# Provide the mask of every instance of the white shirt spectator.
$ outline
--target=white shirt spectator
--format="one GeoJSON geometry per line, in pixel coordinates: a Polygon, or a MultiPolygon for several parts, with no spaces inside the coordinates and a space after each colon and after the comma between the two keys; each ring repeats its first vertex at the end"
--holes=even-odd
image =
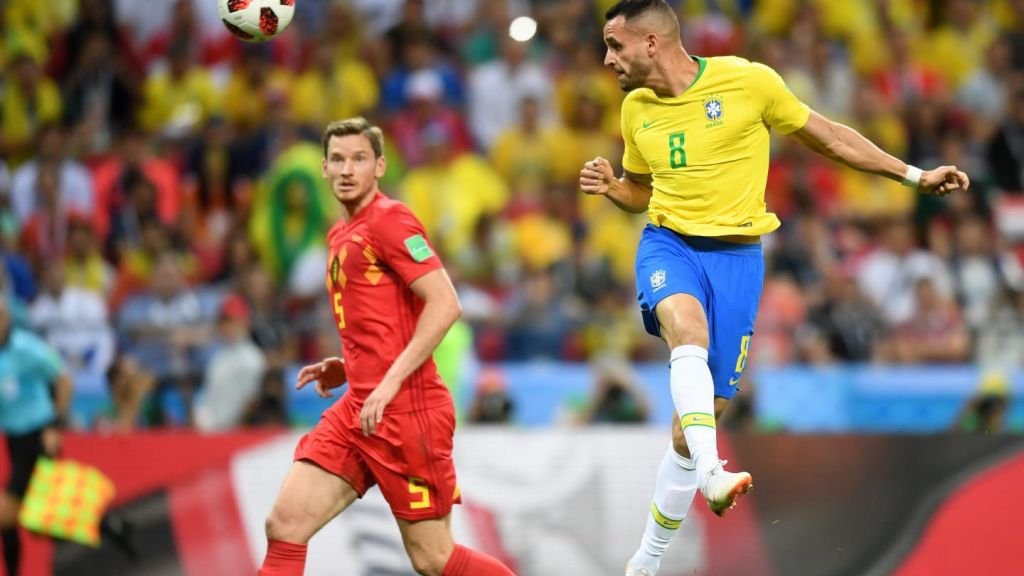
{"type": "Polygon", "coordinates": [[[861,289],[872,301],[890,325],[898,324],[909,319],[915,310],[915,283],[923,277],[929,278],[941,295],[948,298],[952,295],[952,284],[949,272],[945,265],[935,254],[921,250],[914,250],[902,256],[888,250],[878,250],[866,258],[858,273],[858,283],[861,289]]]}
{"type": "MultiPolygon", "coordinates": [[[[59,206],[63,214],[76,211],[89,216],[93,213],[94,203],[94,191],[92,178],[87,169],[79,163],[69,160],[63,160],[60,165],[59,184],[59,206]]],[[[10,201],[12,211],[19,223],[24,223],[37,209],[36,203],[37,191],[36,187],[40,164],[35,160],[31,160],[15,171],[11,186],[10,201]]]]}
{"type": "Polygon", "coordinates": [[[246,408],[259,393],[261,380],[267,362],[261,350],[249,339],[225,345],[216,352],[209,362],[205,373],[201,395],[195,407],[195,421],[198,428],[205,431],[214,431],[230,429],[240,425],[246,408]]]}
{"type": "Polygon", "coordinates": [[[65,287],[58,296],[43,291],[34,301],[29,312],[31,323],[62,356],[73,372],[87,372],[92,375],[105,376],[114,357],[115,343],[113,331],[109,323],[106,304],[100,295],[91,291],[73,287],[65,287]]]}
{"type": "Polygon", "coordinates": [[[553,107],[553,87],[549,76],[541,65],[526,60],[513,67],[506,58],[499,58],[477,67],[470,72],[468,93],[469,121],[470,129],[478,144],[488,150],[502,133],[509,127],[518,123],[522,99],[526,97],[535,97],[540,106],[540,116],[543,124],[551,123],[555,117],[553,107]]]}
{"type": "Polygon", "coordinates": [[[1024,286],[1024,273],[1013,254],[968,256],[956,262],[953,272],[963,303],[965,319],[971,328],[978,329],[987,321],[992,313],[992,306],[1002,290],[1004,283],[1014,290],[1021,290],[1024,286]]]}

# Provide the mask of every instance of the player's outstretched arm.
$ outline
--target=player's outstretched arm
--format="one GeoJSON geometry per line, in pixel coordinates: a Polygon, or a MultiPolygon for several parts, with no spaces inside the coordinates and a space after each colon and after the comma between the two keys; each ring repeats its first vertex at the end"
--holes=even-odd
{"type": "Polygon", "coordinates": [[[830,120],[813,111],[804,127],[792,133],[796,138],[813,150],[833,160],[858,170],[884,176],[915,188],[920,192],[943,196],[957,189],[968,189],[970,184],[967,174],[953,166],[942,166],[926,172],[908,165],[880,149],[879,147],[852,128],[830,120]]]}
{"type": "Polygon", "coordinates": [[[367,397],[360,415],[360,421],[364,434],[373,434],[377,424],[381,422],[386,405],[394,398],[403,382],[431,356],[449,329],[461,315],[462,310],[454,287],[444,267],[425,274],[411,283],[409,288],[424,301],[424,306],[410,341],[396,359],[374,391],[367,397]]]}
{"type": "Polygon", "coordinates": [[[607,197],[622,210],[632,213],[642,213],[646,211],[652,194],[652,176],[648,174],[636,174],[625,170],[623,178],[616,178],[611,164],[605,158],[599,157],[586,163],[580,173],[580,187],[584,193],[592,195],[603,195],[607,197]]]}

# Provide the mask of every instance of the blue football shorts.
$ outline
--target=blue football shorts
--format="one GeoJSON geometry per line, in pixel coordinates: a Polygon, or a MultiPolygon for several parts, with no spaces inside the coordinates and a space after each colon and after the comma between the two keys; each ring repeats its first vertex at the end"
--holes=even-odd
{"type": "Polygon", "coordinates": [[[642,234],[636,257],[636,277],[637,293],[645,328],[651,335],[660,336],[660,327],[654,310],[661,300],[673,294],[689,294],[700,302],[706,314],[709,331],[709,365],[713,378],[716,397],[732,398],[738,390],[738,383],[747,361],[750,343],[764,282],[765,266],[761,245],[732,243],[706,237],[686,236],[666,228],[648,224],[642,234]]]}

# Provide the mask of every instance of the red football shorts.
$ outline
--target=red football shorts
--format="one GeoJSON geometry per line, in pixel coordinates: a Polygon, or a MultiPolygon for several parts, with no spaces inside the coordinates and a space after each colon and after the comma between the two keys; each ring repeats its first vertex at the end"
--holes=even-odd
{"type": "Polygon", "coordinates": [[[461,503],[452,456],[455,417],[453,404],[431,409],[400,414],[386,414],[373,435],[365,437],[359,425],[359,408],[345,396],[339,401],[339,405],[324,412],[318,424],[299,440],[293,460],[307,460],[344,479],[362,496],[373,484],[378,484],[394,515],[410,521],[441,518],[449,514],[453,504],[461,503]]]}

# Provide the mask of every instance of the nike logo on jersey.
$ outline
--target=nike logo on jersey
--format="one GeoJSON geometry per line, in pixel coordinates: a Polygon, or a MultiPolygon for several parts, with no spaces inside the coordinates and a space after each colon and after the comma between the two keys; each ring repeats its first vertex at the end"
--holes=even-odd
{"type": "Polygon", "coordinates": [[[729,382],[729,386],[736,386],[739,382],[740,380],[737,378],[730,378],[729,382]]]}
{"type": "Polygon", "coordinates": [[[642,129],[646,129],[653,125],[656,121],[651,121],[649,122],[645,120],[642,124],[642,129]]]}

